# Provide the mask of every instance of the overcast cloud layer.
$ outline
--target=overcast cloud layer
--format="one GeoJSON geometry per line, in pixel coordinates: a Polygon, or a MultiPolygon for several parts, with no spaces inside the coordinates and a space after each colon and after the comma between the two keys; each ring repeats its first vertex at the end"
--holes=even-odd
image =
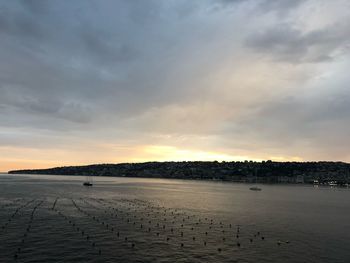
{"type": "Polygon", "coordinates": [[[159,160],[232,160],[255,159],[296,160],[335,160],[350,161],[350,73],[350,2],[346,0],[299,0],[236,0],[102,1],[34,0],[12,1],[0,0],[0,170],[90,163],[159,160]]]}

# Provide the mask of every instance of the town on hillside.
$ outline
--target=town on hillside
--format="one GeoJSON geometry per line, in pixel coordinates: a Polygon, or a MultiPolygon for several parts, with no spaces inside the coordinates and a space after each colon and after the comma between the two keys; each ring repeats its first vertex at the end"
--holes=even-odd
{"type": "Polygon", "coordinates": [[[47,169],[24,170],[8,171],[12,174],[33,174],[76,175],[106,176],[125,177],[154,178],[189,179],[215,180],[254,183],[282,183],[309,184],[337,186],[349,186],[350,180],[350,164],[342,162],[277,162],[268,160],[260,162],[250,161],[220,162],[216,161],[166,162],[125,163],[117,164],[100,164],[81,166],[71,166],[51,168],[47,169]]]}

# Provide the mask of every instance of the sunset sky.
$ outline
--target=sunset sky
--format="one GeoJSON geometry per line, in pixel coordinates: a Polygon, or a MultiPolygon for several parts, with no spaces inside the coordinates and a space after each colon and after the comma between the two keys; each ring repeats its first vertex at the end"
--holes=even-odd
{"type": "Polygon", "coordinates": [[[350,0],[166,0],[103,0],[53,0],[49,1],[33,0],[0,0],[0,171],[24,168],[38,168],[79,164],[180,160],[257,160],[270,159],[280,161],[333,160],[350,161],[350,0]]]}

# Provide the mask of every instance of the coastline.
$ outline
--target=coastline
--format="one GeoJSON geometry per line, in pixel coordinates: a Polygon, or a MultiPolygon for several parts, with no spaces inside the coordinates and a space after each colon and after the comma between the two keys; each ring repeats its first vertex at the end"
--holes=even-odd
{"type": "Polygon", "coordinates": [[[329,162],[325,161],[315,162],[276,162],[268,160],[260,162],[249,161],[237,162],[198,161],[188,162],[156,162],[134,163],[104,164],[96,164],[80,166],[73,166],[57,167],[45,169],[30,169],[9,171],[8,174],[36,174],[82,176],[101,176],[114,177],[157,178],[193,180],[226,181],[240,183],[297,184],[309,184],[335,186],[343,186],[348,187],[350,183],[350,164],[342,162],[329,162]]]}
{"type": "MultiPolygon", "coordinates": [[[[266,182],[262,182],[254,183],[256,182],[239,181],[229,180],[211,179],[205,178],[201,179],[195,178],[178,178],[170,177],[172,178],[162,177],[149,177],[127,176],[107,176],[103,175],[101,176],[93,176],[96,178],[128,178],[133,179],[131,178],[138,179],[154,179],[177,180],[191,181],[195,182],[197,181],[208,182],[229,183],[238,184],[244,184],[248,186],[251,185],[275,185],[298,186],[310,186],[324,188],[341,188],[343,189],[350,188],[350,185],[336,185],[322,184],[302,183],[298,183],[266,182]]],[[[65,174],[54,174],[32,173],[10,173],[6,172],[4,173],[0,173],[0,175],[26,176],[30,175],[37,176],[45,176],[49,177],[52,176],[77,177],[84,177],[88,175],[77,174],[73,175],[65,174]]]]}

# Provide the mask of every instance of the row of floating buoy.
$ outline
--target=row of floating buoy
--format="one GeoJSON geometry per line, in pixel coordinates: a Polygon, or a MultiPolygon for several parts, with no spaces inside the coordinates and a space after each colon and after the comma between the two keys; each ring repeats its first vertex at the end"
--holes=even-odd
{"type": "MultiPolygon", "coordinates": [[[[151,206],[148,202],[146,206],[146,204],[142,204],[143,207],[150,208],[154,211],[154,209],[161,209],[163,208],[159,206],[157,207],[151,206]]],[[[127,199],[121,199],[124,201],[131,203],[131,206],[139,208],[129,200],[127,199]]],[[[98,199],[91,199],[93,200],[104,206],[106,206],[106,204],[105,204],[98,199]]],[[[164,213],[165,213],[168,211],[166,210],[170,210],[170,208],[164,208],[164,213]]],[[[131,209],[131,207],[127,207],[127,210],[130,211],[131,209]]],[[[107,205],[109,208],[114,209],[116,209],[112,207],[107,205]]],[[[155,212],[158,214],[161,212],[159,211],[155,212]]],[[[135,209],[132,211],[136,212],[137,210],[135,209]]],[[[175,212],[177,212],[177,209],[175,209],[175,212]]],[[[173,210],[172,213],[173,214],[174,214],[173,210]]],[[[180,213],[177,214],[180,215],[180,213]]],[[[128,216],[128,213],[127,214],[128,216]]]]}
{"type": "MultiPolygon", "coordinates": [[[[115,235],[126,242],[128,247],[134,248],[136,245],[134,242],[130,243],[130,236],[122,234],[114,228],[115,212],[124,214],[123,222],[128,222],[127,226],[132,226],[136,229],[140,228],[144,232],[150,232],[152,236],[161,237],[164,233],[166,241],[177,246],[183,247],[193,247],[193,245],[188,246],[188,242],[192,240],[197,243],[210,247],[216,242],[210,239],[211,231],[204,232],[203,226],[207,226],[215,232],[215,238],[221,238],[225,245],[216,244],[222,247],[216,248],[218,252],[225,251],[228,239],[232,237],[232,230],[236,236],[237,242],[228,242],[234,246],[240,247],[243,240],[242,237],[247,237],[246,233],[238,225],[235,232],[235,225],[214,220],[207,217],[197,217],[183,213],[174,219],[175,212],[168,208],[159,211],[160,207],[155,207],[142,205],[142,212],[138,210],[136,205],[132,205],[131,211],[127,206],[124,210],[119,207],[117,208],[107,205],[108,210],[99,207],[99,211],[103,213],[96,216],[88,209],[84,209],[77,204],[73,199],[72,202],[78,211],[90,217],[94,217],[95,221],[115,235]],[[198,230],[205,234],[205,239],[201,240],[202,235],[198,236],[194,235],[198,230]],[[173,237],[179,230],[181,237],[185,237],[185,240],[179,240],[178,236],[173,237]],[[223,237],[217,235],[218,231],[222,231],[223,237]],[[143,211],[148,211],[147,217],[143,214],[143,211]],[[109,215],[114,222],[109,221],[109,215]],[[165,230],[170,231],[168,236],[165,230]],[[182,227],[177,227],[181,223],[182,227]],[[107,216],[107,220],[103,219],[107,216]],[[173,226],[176,222],[176,227],[173,226]],[[148,224],[152,225],[149,228],[148,224]]],[[[102,250],[97,248],[96,243],[91,240],[91,236],[87,234],[86,229],[84,231],[71,219],[69,222],[84,238],[90,242],[91,246],[95,248],[100,255],[102,250]]],[[[265,240],[265,236],[258,231],[252,234],[248,240],[251,243],[256,240],[265,240]]],[[[30,221],[27,227],[25,235],[22,240],[26,239],[28,234],[31,230],[31,221],[30,221]]],[[[276,245],[289,244],[289,241],[284,241],[278,240],[276,245]]],[[[57,212],[57,205],[58,197],[51,208],[57,212]]],[[[16,252],[18,257],[22,250],[21,245],[16,252]]],[[[35,210],[31,215],[31,220],[33,219],[35,210]]]]}
{"type": "MultiPolygon", "coordinates": [[[[110,207],[108,208],[115,210],[119,210],[114,208],[112,208],[114,207],[110,207]]],[[[164,218],[163,221],[167,221],[167,220],[167,218],[164,218]]],[[[149,220],[148,223],[151,224],[151,220],[149,220]]],[[[164,210],[166,211],[169,210],[165,208],[164,210]]],[[[135,214],[133,217],[136,218],[137,218],[135,214]]],[[[140,220],[144,219],[142,217],[141,216],[140,220]]],[[[159,223],[157,223],[157,228],[159,225],[159,223]]],[[[148,216],[150,216],[149,212],[147,215],[148,216]]],[[[190,216],[186,217],[189,218],[190,218],[190,216]]],[[[173,220],[172,223],[175,223],[173,220]]],[[[162,215],[166,215],[165,213],[162,215]]],[[[201,221],[200,218],[199,221],[201,221]]],[[[168,221],[172,221],[170,220],[168,220],[168,221]]],[[[196,223],[197,225],[199,224],[197,223],[196,223]]],[[[158,206],[157,208],[159,209],[158,206]]],[[[127,215],[129,214],[128,212],[127,215]]],[[[173,215],[173,212],[172,213],[173,215]]],[[[130,222],[130,219],[129,220],[130,222]]],[[[192,229],[193,231],[193,228],[192,229]]]]}
{"type": "MultiPolygon", "coordinates": [[[[91,215],[91,214],[87,212],[77,205],[77,203],[73,200],[71,200],[76,209],[80,212],[89,217],[97,223],[103,227],[108,231],[108,230],[113,233],[118,237],[116,238],[120,238],[120,232],[115,229],[114,227],[111,227],[111,225],[104,221],[99,219],[99,217],[91,215]]],[[[135,243],[134,242],[130,243],[130,245],[133,249],[135,247],[135,243]]],[[[128,242],[128,238],[126,235],[124,238],[125,242],[128,242]]]]}
{"type": "Polygon", "coordinates": [[[100,255],[102,254],[102,250],[99,248],[97,248],[96,242],[90,237],[92,236],[88,234],[87,231],[80,227],[71,219],[56,208],[52,209],[59,214],[67,223],[73,227],[76,232],[81,234],[82,238],[83,236],[85,240],[90,243],[90,246],[94,249],[96,249],[98,254],[100,255]]]}
{"type": "MultiPolygon", "coordinates": [[[[194,235],[192,238],[193,242],[194,240],[195,242],[196,238],[194,235]]],[[[148,228],[148,232],[151,232],[151,228],[148,228]]],[[[170,239],[170,237],[167,237],[166,240],[169,241],[170,239]]],[[[240,244],[241,243],[237,242],[237,246],[240,246],[240,244]]],[[[156,232],[156,235],[159,236],[159,232],[156,232]]],[[[204,241],[204,245],[208,244],[206,243],[208,242],[204,241]]],[[[128,217],[127,222],[130,222],[130,220],[128,217]]],[[[148,222],[150,225],[151,221],[151,220],[149,220],[148,222]]],[[[158,222],[156,226],[159,227],[159,223],[158,222]]],[[[181,232],[181,236],[183,237],[183,232],[181,232]]],[[[142,228],[143,225],[141,223],[140,227],[142,228]]],[[[171,232],[173,232],[173,228],[171,228],[171,232]]],[[[165,227],[165,225],[163,225],[163,230],[165,227]]],[[[113,211],[114,210],[116,209],[112,207],[113,211]]],[[[133,222],[133,225],[135,225],[135,222],[133,222]]],[[[219,223],[222,225],[222,222],[219,223]]],[[[193,230],[193,227],[190,229],[193,230]]],[[[225,241],[225,238],[222,239],[225,241]]],[[[230,226],[231,227],[232,227],[231,223],[230,226]]],[[[189,218],[189,217],[190,216],[186,217],[189,218]]],[[[198,220],[201,221],[201,219],[198,220]]],[[[208,234],[207,231],[206,234],[208,234]]],[[[134,218],[136,217],[135,215],[134,218]]]]}
{"type": "MultiPolygon", "coordinates": [[[[165,216],[170,215],[174,215],[174,211],[171,211],[171,209],[162,207],[153,207],[149,205],[141,207],[147,210],[148,212],[147,216],[150,217],[152,213],[152,215],[157,217],[158,221],[165,221],[175,223],[174,221],[168,220],[165,216]],[[164,217],[163,220],[159,219],[160,215],[164,217]]],[[[143,222],[143,217],[138,217],[129,213],[131,209],[130,207],[126,207],[126,216],[130,216],[125,219],[127,223],[132,223],[133,227],[139,223],[134,221],[137,219],[143,222]]],[[[204,218],[197,218],[195,223],[191,222],[190,225],[194,223],[197,227],[201,223],[208,222],[210,230],[215,223],[213,219],[210,219],[207,217],[204,218]]],[[[229,235],[226,229],[232,229],[232,223],[226,225],[221,220],[217,224],[220,228],[223,234],[229,235]]],[[[124,213],[120,209],[104,204],[101,200],[95,201],[114,212],[118,211],[120,214],[124,213]]],[[[169,229],[165,224],[161,224],[157,222],[155,226],[156,227],[155,231],[156,236],[160,236],[159,230],[156,228],[169,229]]],[[[187,222],[191,218],[196,217],[192,215],[187,215],[184,213],[186,216],[181,219],[183,223],[187,222]]],[[[144,229],[148,232],[153,232],[151,227],[145,227],[143,223],[140,223],[140,229],[144,229]]],[[[261,240],[265,240],[265,236],[260,235],[260,231],[254,234],[254,238],[259,236],[261,240]]],[[[236,234],[235,234],[237,241],[240,237],[240,226],[238,225],[236,234]]],[[[118,216],[105,210],[104,209],[104,214],[109,214],[113,219],[118,216]]],[[[236,242],[237,247],[241,247],[241,240],[236,242]]],[[[226,242],[227,237],[223,236],[221,241],[226,242]]],[[[95,206],[85,200],[83,201],[91,206],[95,206]]],[[[148,223],[150,226],[153,222],[153,220],[148,220],[148,223]]],[[[250,243],[254,242],[252,237],[248,239],[250,243]]],[[[135,207],[131,212],[139,212],[135,207]]],[[[166,239],[168,242],[171,238],[167,235],[166,239]]],[[[196,237],[192,235],[192,240],[195,241],[196,237]]],[[[184,235],[183,231],[181,231],[181,237],[185,236],[184,235]]],[[[174,232],[173,227],[170,227],[172,233],[174,232]]],[[[207,246],[207,241],[204,241],[203,244],[207,246]]],[[[194,231],[194,227],[192,226],[190,231],[194,231]]],[[[208,231],[206,231],[204,235],[208,236],[208,231]]],[[[185,227],[181,223],[181,228],[185,227]]],[[[134,208],[135,206],[133,203],[132,205],[134,208]]]]}
{"type": "MultiPolygon", "coordinates": [[[[136,222],[135,221],[131,222],[132,218],[135,219],[137,219],[137,217],[135,214],[134,216],[130,216],[130,218],[127,218],[126,221],[128,223],[133,223],[131,224],[136,225],[136,222]]],[[[163,224],[157,223],[154,227],[161,228],[165,229],[167,227],[163,224]]],[[[152,221],[150,220],[149,219],[148,224],[151,225],[152,221]]],[[[112,207],[109,208],[113,210],[119,210],[112,207]]],[[[143,217],[139,217],[140,221],[143,221],[143,217]]],[[[140,228],[143,228],[143,224],[140,224],[140,228]]],[[[173,232],[173,228],[171,228],[172,233],[173,232]]],[[[165,220],[163,221],[166,221],[166,218],[164,218],[165,220]]],[[[110,215],[113,217],[113,214],[110,215]]],[[[149,230],[150,232],[150,228],[148,228],[149,230]]],[[[128,213],[127,214],[128,216],[128,213]]]]}
{"type": "MultiPolygon", "coordinates": [[[[258,236],[262,239],[260,240],[265,240],[265,236],[260,235],[260,232],[258,231],[254,236],[254,237],[258,236]]],[[[289,241],[280,241],[280,240],[276,243],[279,245],[283,244],[284,243],[288,244],[291,242],[289,241]]],[[[240,233],[239,225],[238,225],[236,238],[239,238],[239,231],[240,233]]],[[[198,218],[198,222],[194,223],[197,225],[202,222],[202,218],[198,218]]],[[[224,226],[223,222],[220,221],[219,224],[222,229],[224,226]]],[[[210,225],[213,225],[213,219],[210,219],[210,225]]],[[[164,209],[164,214],[162,215],[166,215],[167,208],[164,209]]],[[[232,228],[232,223],[228,224],[229,228],[232,228]]],[[[204,221],[208,221],[208,218],[206,217],[205,216],[204,221]]],[[[253,238],[249,238],[250,242],[253,242],[253,238]]],[[[225,239],[227,238],[223,237],[223,241],[227,240],[225,239]]],[[[222,230],[222,233],[225,233],[225,230],[222,230]]],[[[189,217],[191,216],[187,216],[187,219],[191,218],[189,217]]],[[[240,243],[237,243],[238,246],[240,246],[240,243]]],[[[204,232],[206,233],[207,236],[208,234],[208,232],[204,232]]],[[[183,218],[183,221],[185,221],[185,218],[183,218]]],[[[193,230],[193,227],[191,227],[191,230],[193,230]]],[[[211,229],[211,226],[208,228],[211,229]]],[[[170,213],[173,214],[173,212],[170,213]]],[[[183,227],[183,225],[180,226],[183,227]]],[[[157,214],[159,213],[158,211],[157,214]]],[[[162,208],[161,206],[160,208],[162,208]]],[[[193,216],[194,218],[194,215],[193,216]]]]}
{"type": "MultiPolygon", "coordinates": [[[[168,211],[166,210],[170,210],[170,209],[162,207],[158,207],[160,206],[156,207],[156,209],[164,209],[164,214],[168,211]]],[[[95,201],[105,206],[105,204],[98,199],[95,199],[95,201]]],[[[116,209],[110,206],[108,207],[110,208],[114,210],[116,209]]],[[[130,222],[130,220],[128,217],[127,222],[130,222]]],[[[232,224],[229,224],[230,229],[232,226],[232,224]]],[[[199,217],[198,221],[201,222],[201,220],[199,217]]],[[[187,216],[187,219],[191,218],[189,217],[191,216],[187,216]]],[[[223,225],[222,221],[221,223],[220,221],[220,225],[223,225]]],[[[211,225],[213,221],[211,218],[211,225]]],[[[157,223],[157,228],[159,225],[159,223],[157,223]]],[[[159,212],[160,211],[157,211],[157,215],[159,212]]],[[[136,216],[137,215],[134,215],[134,219],[136,216]]],[[[166,218],[163,219],[166,221],[166,218]]],[[[148,222],[151,223],[151,220],[148,222]]],[[[198,225],[198,222],[195,224],[198,225]]],[[[193,230],[193,227],[190,229],[193,230]]],[[[134,206],[134,204],[131,205],[134,206]]],[[[149,204],[148,207],[150,207],[149,204]]],[[[107,213],[106,210],[105,213],[107,213]]],[[[112,216],[114,215],[112,214],[111,214],[112,216]]],[[[207,220],[207,218],[204,219],[207,220]]],[[[135,224],[135,222],[132,223],[135,224]]],[[[223,232],[225,232],[224,229],[223,232]]],[[[164,229],[164,224],[163,227],[164,229]]],[[[128,209],[130,209],[129,207],[128,209]]],[[[118,210],[117,208],[116,210],[118,210]]],[[[149,217],[149,214],[148,215],[149,217]]],[[[142,221],[142,218],[141,219],[142,221]]]]}
{"type": "Polygon", "coordinates": [[[10,200],[9,199],[9,203],[7,203],[1,204],[0,210],[5,209],[16,204],[20,201],[24,199],[20,198],[16,198],[18,199],[10,200]]]}
{"type": "Polygon", "coordinates": [[[57,197],[54,202],[52,208],[52,210],[54,210],[59,198],[60,197],[57,197]]]}
{"type": "MultiPolygon", "coordinates": [[[[31,212],[29,221],[28,222],[26,229],[26,232],[24,233],[20,243],[17,249],[14,254],[14,258],[17,260],[21,252],[25,242],[25,240],[27,237],[30,231],[34,218],[35,213],[38,208],[44,201],[40,201],[39,203],[35,205],[31,212]]],[[[32,201],[34,201],[33,199],[32,201]]]]}
{"type": "Polygon", "coordinates": [[[8,218],[8,219],[5,224],[1,226],[1,230],[5,231],[8,226],[11,222],[16,216],[19,212],[30,204],[36,200],[33,199],[22,205],[17,208],[16,209],[8,218]]]}
{"type": "MultiPolygon", "coordinates": [[[[108,208],[114,210],[114,211],[118,211],[118,209],[113,208],[115,207],[108,206],[108,208]]],[[[166,215],[166,212],[168,209],[165,208],[164,210],[165,212],[163,215],[166,215]]],[[[167,220],[167,218],[163,218],[163,221],[167,221],[167,220]]],[[[147,215],[149,218],[150,214],[150,213],[148,213],[147,215]]],[[[137,216],[135,215],[132,217],[137,218],[137,216]]],[[[130,215],[128,214],[130,213],[126,213],[126,216],[130,215]]],[[[149,220],[149,224],[151,224],[151,220],[149,220]]],[[[173,219],[172,223],[175,224],[174,220],[173,219]]],[[[159,214],[160,214],[158,210],[156,213],[159,214]]],[[[104,204],[99,201],[103,206],[104,204]]],[[[131,219],[126,220],[129,222],[130,220],[131,219]]],[[[157,226],[159,226],[159,223],[157,223],[157,226]]],[[[135,209],[134,211],[136,212],[137,210],[135,209]]],[[[142,220],[143,218],[141,217],[140,219],[142,220]]],[[[158,206],[157,209],[160,209],[158,206]]],[[[152,211],[153,212],[154,212],[153,208],[152,211]]],[[[171,213],[174,214],[174,212],[171,213]]],[[[176,218],[176,216],[173,217],[176,218]]],[[[188,218],[190,218],[189,215],[188,218]]],[[[168,220],[168,221],[172,221],[170,220],[168,220]]],[[[148,207],[150,207],[149,205],[148,207]]],[[[106,211],[105,212],[106,214],[106,211]]]]}
{"type": "MultiPolygon", "coordinates": [[[[132,221],[131,220],[130,218],[126,218],[128,219],[126,220],[128,223],[132,221]]],[[[148,232],[151,232],[151,228],[149,226],[148,228],[148,232]]],[[[119,210],[112,207],[109,207],[113,210],[119,210]]],[[[160,227],[160,225],[161,224],[157,223],[156,227],[160,227]]],[[[142,229],[143,228],[143,224],[140,224],[140,228],[142,229]]],[[[156,235],[158,236],[161,234],[158,232],[156,232],[156,235]]],[[[167,237],[166,240],[169,241],[170,239],[170,237],[167,237]]],[[[135,227],[136,223],[137,222],[132,222],[135,227]]],[[[151,220],[149,220],[148,223],[151,224],[151,220]]],[[[163,225],[162,228],[165,229],[165,225],[163,225]]],[[[171,228],[171,232],[173,232],[173,228],[171,228]]],[[[136,215],[134,215],[133,218],[136,218],[136,215]]],[[[143,219],[144,218],[140,218],[142,222],[143,219]]],[[[114,215],[112,214],[111,214],[112,216],[114,215]]],[[[127,215],[129,214],[128,212],[127,215]]],[[[106,214],[106,211],[105,212],[106,214]]]]}
{"type": "MultiPolygon", "coordinates": [[[[198,222],[194,223],[197,225],[199,224],[200,221],[201,223],[201,219],[198,219],[198,222]]],[[[167,218],[164,218],[163,221],[167,221],[167,218]]],[[[130,222],[130,220],[128,217],[127,222],[130,222]]],[[[149,220],[148,223],[151,224],[151,220],[149,220]]],[[[157,223],[156,226],[159,227],[159,223],[157,223]]],[[[231,229],[232,224],[229,224],[229,225],[231,229]]],[[[187,216],[187,219],[191,218],[189,217],[191,216],[187,216]]],[[[192,228],[191,226],[191,230],[194,230],[193,226],[192,228]]],[[[181,228],[182,227],[185,225],[181,224],[181,228]]],[[[185,218],[184,218],[181,220],[185,221],[185,218]]],[[[134,218],[136,218],[136,215],[134,215],[134,218]]],[[[222,225],[222,221],[221,223],[220,221],[220,225],[222,225]]],[[[172,221],[173,224],[176,222],[172,221]]],[[[211,219],[211,225],[212,223],[213,219],[212,221],[211,219]]],[[[164,209],[165,211],[168,209],[164,209]]],[[[163,227],[164,228],[165,228],[164,224],[163,227]]],[[[113,208],[111,209],[116,209],[114,208],[113,208]]],[[[140,218],[141,220],[143,219],[141,218],[140,218]]],[[[223,232],[225,232],[224,229],[223,232]]],[[[170,219],[169,221],[171,221],[170,219]]],[[[220,226],[222,227],[224,226],[220,226]]],[[[149,214],[148,215],[149,217],[149,214]]],[[[207,221],[207,218],[206,219],[207,221]]]]}

